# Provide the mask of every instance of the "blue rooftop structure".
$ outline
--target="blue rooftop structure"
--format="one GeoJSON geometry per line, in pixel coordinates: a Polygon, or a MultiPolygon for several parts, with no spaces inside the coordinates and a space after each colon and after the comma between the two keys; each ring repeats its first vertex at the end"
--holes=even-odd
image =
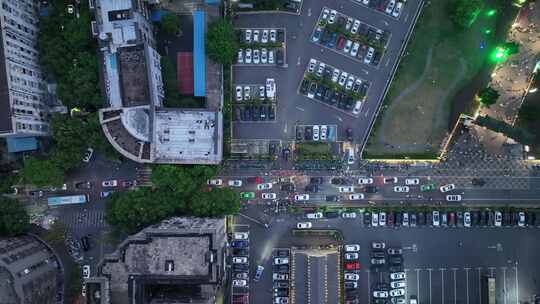
{"type": "Polygon", "coordinates": [[[205,63],[205,15],[204,11],[195,11],[193,14],[194,29],[193,32],[194,43],[193,48],[194,90],[194,96],[201,97],[205,96],[206,79],[205,70],[206,72],[205,63]]]}
{"type": "Polygon", "coordinates": [[[205,3],[209,5],[217,5],[221,3],[221,0],[205,0],[205,3]]]}
{"type": "Polygon", "coordinates": [[[13,153],[38,150],[37,149],[38,145],[37,141],[35,137],[7,137],[6,141],[7,143],[8,151],[9,153],[13,153]]]}

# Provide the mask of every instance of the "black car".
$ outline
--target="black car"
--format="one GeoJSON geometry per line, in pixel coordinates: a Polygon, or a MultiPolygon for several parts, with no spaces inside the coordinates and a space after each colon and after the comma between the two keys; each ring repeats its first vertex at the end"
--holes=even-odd
{"type": "Polygon", "coordinates": [[[85,182],[77,182],[75,185],[76,188],[79,189],[91,189],[92,187],[92,186],[91,182],[87,181],[85,182]]]}
{"type": "Polygon", "coordinates": [[[316,91],[315,96],[316,99],[321,100],[322,100],[323,90],[324,92],[324,86],[319,86],[316,91]]]}
{"type": "Polygon", "coordinates": [[[249,265],[247,264],[233,264],[233,271],[236,272],[247,272],[249,269],[249,265]]]}
{"type": "Polygon", "coordinates": [[[275,272],[284,273],[288,273],[289,271],[289,266],[287,265],[274,265],[273,268],[275,272]]]}
{"type": "Polygon", "coordinates": [[[464,226],[463,225],[463,212],[459,211],[457,212],[456,213],[456,223],[458,227],[464,226]]]}
{"type": "Polygon", "coordinates": [[[323,184],[324,179],[322,178],[324,177],[311,177],[310,179],[310,183],[313,184],[323,184]]]}
{"type": "Polygon", "coordinates": [[[423,212],[419,212],[417,216],[418,224],[420,226],[426,225],[425,224],[425,216],[423,212]]]}
{"type": "Polygon", "coordinates": [[[89,241],[89,237],[88,236],[84,236],[81,238],[81,242],[83,250],[86,251],[90,250],[91,246],[89,241]]]}
{"type": "Polygon", "coordinates": [[[312,82],[309,87],[308,92],[308,94],[311,94],[315,95],[315,94],[317,90],[317,84],[318,83],[312,82]]]}
{"type": "Polygon", "coordinates": [[[480,215],[478,211],[473,211],[471,212],[472,220],[472,225],[475,226],[481,225],[480,224],[480,215]]]}
{"type": "Polygon", "coordinates": [[[323,97],[323,101],[328,103],[329,102],[331,97],[333,93],[333,90],[331,89],[329,89],[325,91],[323,97]]]}
{"type": "Polygon", "coordinates": [[[355,282],[349,281],[345,281],[344,285],[345,289],[354,289],[355,287],[355,282]]]}
{"type": "Polygon", "coordinates": [[[347,128],[346,131],[346,137],[348,141],[352,141],[353,139],[353,132],[352,128],[347,128]]]}
{"type": "Polygon", "coordinates": [[[301,82],[300,92],[301,94],[306,95],[310,84],[310,81],[306,79],[303,79],[302,84],[301,82]]]}
{"type": "Polygon", "coordinates": [[[303,129],[301,127],[297,127],[296,130],[296,140],[299,141],[304,139],[303,129]]]}
{"type": "Polygon", "coordinates": [[[534,225],[536,218],[536,214],[533,212],[528,212],[526,215],[526,220],[527,226],[534,226],[534,225]]]}
{"type": "Polygon", "coordinates": [[[267,118],[267,107],[265,106],[260,106],[260,119],[262,120],[266,120],[267,118]]]}
{"type": "Polygon", "coordinates": [[[326,212],[325,215],[326,218],[336,218],[340,216],[338,212],[326,212]]]}
{"type": "Polygon", "coordinates": [[[371,257],[376,258],[384,258],[385,256],[385,252],[381,250],[375,250],[371,252],[371,257]]]}
{"type": "Polygon", "coordinates": [[[393,226],[394,224],[394,213],[391,211],[389,211],[386,217],[388,227],[389,226],[393,226]]]}
{"type": "Polygon", "coordinates": [[[278,257],[286,257],[290,255],[289,251],[287,250],[276,250],[275,252],[275,256],[278,257]]]}
{"type": "Polygon", "coordinates": [[[392,272],[402,272],[403,270],[403,265],[392,265],[389,267],[389,271],[392,272]]]}
{"type": "Polygon", "coordinates": [[[417,224],[417,218],[416,213],[410,213],[409,225],[413,227],[415,227],[417,224]]]}
{"type": "Polygon", "coordinates": [[[281,185],[281,191],[292,192],[296,191],[295,190],[295,188],[294,184],[290,183],[289,184],[285,184],[281,185]]]}
{"type": "Polygon", "coordinates": [[[310,192],[315,193],[319,191],[319,188],[317,184],[310,184],[306,186],[305,189],[306,192],[310,192]]]}
{"type": "Polygon", "coordinates": [[[242,120],[242,113],[240,108],[236,107],[235,109],[233,118],[235,121],[242,120]]]}
{"type": "Polygon", "coordinates": [[[332,95],[332,96],[329,101],[329,103],[333,105],[337,103],[341,99],[340,94],[341,93],[335,92],[332,95]]]}
{"type": "Polygon", "coordinates": [[[402,216],[401,212],[396,212],[395,215],[395,225],[399,227],[400,226],[402,225],[402,216]]]}
{"type": "Polygon", "coordinates": [[[312,127],[305,127],[304,131],[305,135],[305,137],[304,135],[305,140],[312,140],[313,138],[312,131],[312,127]]]}
{"type": "Polygon", "coordinates": [[[400,256],[394,256],[390,258],[390,264],[395,265],[402,265],[403,261],[403,258],[400,256]]]}
{"type": "Polygon", "coordinates": [[[365,192],[368,193],[377,193],[378,189],[376,186],[366,186],[364,189],[365,192]]]}
{"type": "Polygon", "coordinates": [[[254,121],[258,121],[259,119],[259,107],[253,106],[251,107],[252,115],[252,120],[254,121]]]}
{"type": "Polygon", "coordinates": [[[272,106],[268,106],[268,119],[271,120],[275,120],[275,110],[272,106]]]}
{"type": "Polygon", "coordinates": [[[432,212],[426,212],[426,225],[433,225],[433,217],[432,212]]]}
{"type": "Polygon", "coordinates": [[[247,256],[249,255],[249,251],[247,249],[239,248],[234,248],[232,251],[233,256],[247,256]]]}
{"type": "Polygon", "coordinates": [[[345,185],[347,184],[347,180],[343,178],[332,178],[331,180],[331,184],[336,185],[345,185]]]}
{"type": "Polygon", "coordinates": [[[369,212],[365,212],[364,215],[364,226],[370,226],[371,224],[371,213],[369,212]]]}
{"type": "Polygon", "coordinates": [[[273,286],[275,288],[289,288],[289,283],[285,281],[274,281],[273,286]]]}
{"type": "Polygon", "coordinates": [[[327,195],[326,197],[326,201],[329,202],[337,202],[339,201],[339,197],[336,195],[327,195]]]}
{"type": "Polygon", "coordinates": [[[287,288],[274,288],[274,297],[287,297],[289,293],[289,289],[287,288]]]}

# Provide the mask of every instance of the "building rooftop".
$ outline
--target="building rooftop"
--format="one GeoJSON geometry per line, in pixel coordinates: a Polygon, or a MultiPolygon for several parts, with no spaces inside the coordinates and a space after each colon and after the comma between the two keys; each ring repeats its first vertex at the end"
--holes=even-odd
{"type": "Polygon", "coordinates": [[[119,71],[122,99],[123,107],[129,107],[149,104],[150,102],[147,67],[147,63],[145,57],[145,52],[144,45],[136,45],[138,46],[124,47],[119,49],[118,54],[119,71]]]}

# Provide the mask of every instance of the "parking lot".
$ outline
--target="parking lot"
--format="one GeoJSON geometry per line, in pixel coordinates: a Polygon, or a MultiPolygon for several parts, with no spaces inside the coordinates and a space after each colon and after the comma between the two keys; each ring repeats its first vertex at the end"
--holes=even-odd
{"type": "MultiPolygon", "coordinates": [[[[518,304],[528,300],[540,290],[540,284],[537,280],[538,261],[535,253],[540,249],[540,245],[535,240],[540,236],[540,229],[526,228],[511,226],[500,228],[489,226],[474,226],[470,228],[440,228],[428,226],[405,227],[401,226],[371,227],[363,225],[363,218],[347,219],[340,218],[310,219],[313,225],[312,229],[336,229],[342,232],[345,244],[360,244],[358,260],[360,264],[358,286],[356,295],[361,303],[373,303],[373,291],[379,282],[390,283],[388,268],[378,269],[370,267],[371,247],[372,241],[384,241],[388,247],[402,248],[403,270],[406,274],[405,299],[409,300],[411,296],[416,296],[419,303],[452,303],[471,304],[482,303],[486,298],[484,281],[487,276],[495,278],[497,303],[518,304]]],[[[291,234],[297,223],[307,219],[284,215],[275,215],[268,228],[254,224],[250,230],[251,244],[250,254],[253,268],[260,264],[268,267],[259,282],[251,282],[250,288],[252,297],[250,303],[261,303],[270,296],[273,282],[271,272],[271,257],[272,247],[289,248],[293,246],[303,246],[302,241],[291,234]]],[[[250,222],[245,218],[240,217],[236,220],[250,222]]]]}
{"type": "Polygon", "coordinates": [[[279,102],[276,112],[276,123],[268,124],[245,122],[233,124],[233,139],[254,139],[295,140],[295,125],[337,125],[337,141],[347,141],[346,130],[350,128],[355,143],[362,144],[367,138],[369,129],[377,111],[408,30],[414,20],[421,0],[409,0],[403,8],[398,19],[374,9],[360,9],[358,1],[327,1],[305,0],[300,15],[278,14],[269,13],[252,15],[239,15],[234,22],[237,29],[284,29],[285,35],[286,60],[284,66],[274,65],[235,65],[233,69],[233,84],[250,84],[265,83],[267,78],[275,79],[277,88],[276,97],[279,102]],[[377,29],[381,29],[388,36],[385,52],[377,66],[366,64],[361,60],[332,51],[311,41],[312,33],[324,7],[341,12],[345,12],[353,19],[377,29]],[[363,80],[370,84],[369,91],[357,116],[346,114],[338,108],[330,108],[323,102],[315,102],[311,99],[298,93],[298,89],[311,58],[329,65],[363,80]]]}

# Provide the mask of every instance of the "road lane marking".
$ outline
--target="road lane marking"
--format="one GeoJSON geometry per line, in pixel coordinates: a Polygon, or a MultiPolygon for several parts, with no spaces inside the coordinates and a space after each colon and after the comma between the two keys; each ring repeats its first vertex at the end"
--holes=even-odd
{"type": "Polygon", "coordinates": [[[490,276],[493,277],[494,275],[494,271],[495,267],[488,267],[488,268],[490,271],[490,276]]]}
{"type": "Polygon", "coordinates": [[[420,269],[415,269],[417,274],[417,296],[419,300],[420,296],[420,290],[419,285],[420,287],[419,282],[419,275],[420,269]]]}
{"type": "Polygon", "coordinates": [[[367,291],[368,298],[368,302],[366,303],[371,303],[371,299],[370,284],[370,272],[368,269],[367,274],[367,282],[368,292],[367,291]]]}
{"type": "Polygon", "coordinates": [[[441,269],[441,276],[442,284],[441,288],[442,294],[441,292],[442,300],[442,304],[446,303],[445,302],[444,297],[445,292],[444,285],[444,272],[445,268],[441,268],[440,271],[441,269]]]}
{"type": "Polygon", "coordinates": [[[308,16],[309,18],[312,14],[311,8],[309,8],[308,11],[308,16]]]}
{"type": "Polygon", "coordinates": [[[429,275],[429,299],[430,299],[429,303],[432,303],[432,269],[428,269],[429,275]]]}
{"type": "Polygon", "coordinates": [[[457,302],[457,290],[456,277],[456,273],[457,269],[456,268],[452,268],[453,272],[454,289],[454,304],[458,303],[457,302]]]}
{"type": "Polygon", "coordinates": [[[464,268],[466,272],[466,282],[467,286],[466,291],[467,300],[467,304],[469,304],[469,277],[468,273],[470,269],[471,268],[464,268]]]}
{"type": "Polygon", "coordinates": [[[343,121],[341,117],[340,116],[336,116],[339,121],[342,122],[343,121]]]}
{"type": "Polygon", "coordinates": [[[478,280],[479,286],[478,284],[479,288],[478,292],[479,294],[479,303],[483,303],[482,300],[482,290],[481,285],[482,287],[481,276],[481,269],[483,268],[479,267],[477,268],[478,272],[478,280]]]}
{"type": "Polygon", "coordinates": [[[503,288],[504,304],[508,303],[507,302],[507,298],[506,287],[506,267],[501,267],[501,268],[503,272],[503,288]]]}
{"type": "Polygon", "coordinates": [[[516,303],[520,303],[519,300],[519,290],[518,273],[517,263],[516,261],[516,266],[514,267],[515,273],[516,289],[516,303]]]}
{"type": "Polygon", "coordinates": [[[283,132],[286,133],[287,133],[287,122],[285,122],[284,127],[284,128],[283,132]]]}
{"type": "Polygon", "coordinates": [[[367,70],[363,69],[362,70],[367,76],[369,73],[367,70]]]}
{"type": "Polygon", "coordinates": [[[297,64],[298,66],[301,65],[301,58],[299,55],[297,59],[297,64]]]}
{"type": "Polygon", "coordinates": [[[386,62],[385,66],[388,67],[390,59],[389,57],[386,62]]]}
{"type": "Polygon", "coordinates": [[[306,110],[302,108],[297,106],[296,109],[301,110],[299,111],[304,111],[306,110]]]}
{"type": "Polygon", "coordinates": [[[407,23],[409,16],[409,14],[406,14],[405,19],[404,17],[404,22],[407,23]]]}

